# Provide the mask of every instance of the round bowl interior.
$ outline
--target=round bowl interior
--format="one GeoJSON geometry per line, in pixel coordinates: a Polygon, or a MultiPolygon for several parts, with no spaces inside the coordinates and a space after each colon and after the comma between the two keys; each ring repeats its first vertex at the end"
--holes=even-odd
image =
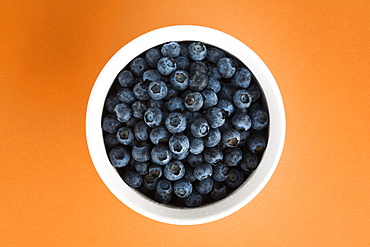
{"type": "Polygon", "coordinates": [[[90,95],[86,116],[86,134],[89,151],[96,170],[110,191],[122,202],[135,211],[151,219],[167,223],[181,225],[191,225],[205,223],[217,220],[233,213],[243,207],[255,197],[267,183],[276,168],[282,152],[285,136],[285,113],[282,98],[276,82],[268,68],[263,62],[253,51],[240,41],[233,37],[220,31],[206,27],[185,25],[187,26],[172,26],[158,29],[147,33],[133,40],[118,51],[107,63],[97,78],[90,95]],[[105,99],[112,84],[117,75],[130,61],[143,52],[153,47],[170,41],[200,41],[222,49],[236,57],[248,67],[256,78],[263,92],[269,112],[270,121],[268,143],[265,151],[258,167],[239,188],[224,199],[216,202],[195,208],[180,208],[157,203],[134,189],[130,188],[122,179],[116,170],[111,164],[106,154],[101,125],[101,120],[105,99]]]}

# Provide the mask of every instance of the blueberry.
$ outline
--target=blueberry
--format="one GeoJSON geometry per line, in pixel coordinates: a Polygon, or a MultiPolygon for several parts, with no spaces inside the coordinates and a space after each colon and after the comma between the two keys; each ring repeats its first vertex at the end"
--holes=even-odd
{"type": "Polygon", "coordinates": [[[256,169],[259,163],[259,159],[257,155],[249,152],[243,154],[242,159],[240,163],[240,167],[243,171],[248,172],[256,169]]]}
{"type": "Polygon", "coordinates": [[[109,153],[109,159],[111,163],[113,166],[118,168],[126,166],[129,162],[131,157],[130,154],[126,148],[122,146],[115,146],[109,153]]]}
{"type": "Polygon", "coordinates": [[[214,148],[205,148],[203,155],[204,161],[212,165],[214,165],[222,161],[223,159],[223,152],[221,148],[217,147],[212,147],[214,148]]]}
{"type": "Polygon", "coordinates": [[[218,101],[217,107],[221,109],[226,115],[226,117],[230,117],[234,112],[234,107],[232,103],[233,102],[229,102],[231,101],[224,99],[222,99],[218,101]]]}
{"type": "Polygon", "coordinates": [[[151,164],[150,162],[136,162],[135,160],[134,167],[135,169],[138,174],[143,176],[149,173],[148,169],[151,164]]]}
{"type": "Polygon", "coordinates": [[[123,179],[127,185],[133,188],[137,188],[140,187],[143,181],[142,175],[141,177],[137,172],[133,171],[128,171],[124,174],[124,178],[123,179]]]}
{"type": "Polygon", "coordinates": [[[104,138],[104,142],[107,148],[112,148],[120,144],[121,143],[117,140],[116,135],[117,134],[112,133],[109,133],[105,134],[104,138]]]}
{"type": "Polygon", "coordinates": [[[190,77],[189,84],[189,88],[193,91],[202,91],[203,89],[207,87],[208,83],[208,76],[205,74],[201,72],[197,71],[194,72],[196,73],[191,74],[190,77]]]}
{"type": "Polygon", "coordinates": [[[265,111],[261,109],[256,109],[258,110],[251,111],[250,118],[251,116],[252,128],[252,129],[259,130],[266,128],[268,125],[268,115],[265,111]]]}
{"type": "Polygon", "coordinates": [[[117,104],[114,109],[114,112],[118,121],[123,123],[129,121],[132,115],[131,109],[128,105],[124,103],[119,103],[121,104],[117,104]]]}
{"type": "Polygon", "coordinates": [[[138,162],[144,162],[149,161],[151,157],[150,150],[150,146],[147,144],[144,143],[140,145],[136,145],[132,148],[131,155],[134,160],[138,162]]]}
{"type": "Polygon", "coordinates": [[[250,137],[250,131],[241,131],[239,132],[240,134],[240,140],[238,146],[239,147],[244,147],[248,138],[250,137]]]}
{"type": "Polygon", "coordinates": [[[161,79],[161,74],[156,70],[148,70],[143,73],[143,81],[153,82],[156,81],[160,81],[161,79]]]}
{"type": "Polygon", "coordinates": [[[197,165],[194,169],[193,174],[196,179],[200,181],[204,180],[212,176],[213,170],[211,165],[206,163],[202,163],[204,164],[197,165]]]}
{"type": "Polygon", "coordinates": [[[147,125],[152,128],[158,127],[162,122],[163,116],[162,112],[159,108],[155,107],[151,107],[145,112],[144,116],[144,120],[147,125]]]}
{"type": "Polygon", "coordinates": [[[187,121],[184,115],[184,114],[177,112],[173,112],[169,114],[165,121],[165,125],[169,132],[173,134],[176,133],[180,133],[184,131],[185,130],[187,121]]]}
{"type": "Polygon", "coordinates": [[[181,42],[180,44],[181,52],[181,56],[187,57],[188,55],[188,50],[189,42],[181,42]]]}
{"type": "Polygon", "coordinates": [[[235,114],[234,115],[231,120],[232,124],[236,130],[241,131],[246,131],[249,129],[250,129],[252,122],[251,124],[251,120],[248,114],[246,113],[241,113],[243,112],[235,114]]]}
{"type": "Polygon", "coordinates": [[[168,57],[173,58],[178,57],[180,55],[181,51],[180,45],[176,42],[171,42],[164,44],[161,49],[161,52],[164,57],[168,57]]]}
{"type": "Polygon", "coordinates": [[[169,143],[169,147],[172,153],[178,155],[188,152],[189,148],[189,140],[185,135],[181,134],[175,134],[170,138],[169,143]]]}
{"type": "Polygon", "coordinates": [[[192,183],[196,181],[196,179],[193,174],[193,168],[188,166],[186,166],[184,177],[184,178],[188,180],[192,183]]]}
{"type": "Polygon", "coordinates": [[[157,64],[159,60],[162,56],[160,50],[156,48],[151,48],[151,49],[147,51],[145,55],[146,57],[146,59],[150,67],[155,68],[157,67],[157,64]]]}
{"type": "Polygon", "coordinates": [[[209,132],[210,131],[210,127],[206,119],[204,118],[199,118],[195,120],[194,120],[190,127],[191,132],[193,136],[198,138],[206,136],[209,132]]]}
{"type": "Polygon", "coordinates": [[[171,194],[172,194],[173,188],[171,182],[165,179],[161,180],[160,180],[157,185],[156,191],[159,195],[164,196],[171,194]]]}
{"type": "Polygon", "coordinates": [[[176,67],[176,62],[171,58],[167,57],[163,57],[158,61],[157,66],[157,68],[159,72],[163,75],[169,75],[176,70],[177,66],[176,67]]]}
{"type": "Polygon", "coordinates": [[[225,99],[231,101],[233,101],[233,96],[236,91],[236,90],[235,86],[230,83],[221,83],[221,89],[219,93],[218,94],[218,98],[221,99],[225,99]]]}
{"type": "Polygon", "coordinates": [[[219,59],[225,57],[225,53],[221,50],[217,48],[213,47],[212,47],[208,49],[207,56],[208,61],[212,62],[213,63],[217,63],[219,59]]]}
{"type": "Polygon", "coordinates": [[[129,105],[131,105],[136,99],[131,89],[127,88],[122,88],[117,92],[117,96],[118,100],[129,105]]]}
{"type": "Polygon", "coordinates": [[[261,95],[261,91],[258,85],[254,83],[251,83],[247,89],[247,90],[251,97],[252,98],[252,102],[255,102],[259,99],[261,95]]]}
{"type": "Polygon", "coordinates": [[[182,70],[188,70],[190,63],[188,58],[184,56],[180,56],[174,59],[177,65],[177,69],[182,70]]]}
{"type": "Polygon", "coordinates": [[[189,84],[189,75],[187,71],[183,70],[178,70],[174,72],[173,72],[170,77],[170,83],[172,87],[176,90],[182,91],[187,89],[189,84]]]}
{"type": "Polygon", "coordinates": [[[202,62],[198,61],[191,63],[189,69],[189,73],[192,74],[196,72],[196,71],[200,72],[204,74],[207,74],[208,69],[206,64],[202,62]]]}
{"type": "Polygon", "coordinates": [[[134,84],[134,77],[130,71],[128,70],[122,70],[117,76],[117,80],[122,87],[132,87],[134,84]]]}
{"type": "Polygon", "coordinates": [[[246,68],[239,68],[236,72],[234,77],[233,77],[232,81],[236,87],[242,88],[247,89],[250,84],[251,80],[251,72],[246,68]]]}
{"type": "Polygon", "coordinates": [[[148,68],[148,64],[144,58],[138,57],[137,56],[130,64],[130,69],[132,73],[136,76],[141,77],[143,74],[148,68]]]}
{"type": "Polygon", "coordinates": [[[162,166],[156,165],[158,164],[152,164],[154,165],[150,165],[148,169],[148,174],[156,178],[161,178],[163,173],[163,169],[162,166]]]}
{"type": "Polygon", "coordinates": [[[205,45],[203,43],[199,42],[192,42],[188,47],[188,54],[191,59],[196,61],[200,61],[207,57],[207,49],[205,45]]]}
{"type": "Polygon", "coordinates": [[[153,144],[157,145],[161,143],[167,143],[171,135],[164,126],[160,126],[158,127],[153,129],[150,133],[150,139],[153,144]]]}
{"type": "Polygon", "coordinates": [[[203,180],[199,181],[197,181],[194,186],[194,187],[197,192],[202,195],[205,195],[211,192],[214,183],[212,178],[210,177],[207,178],[203,180]]]}
{"type": "Polygon", "coordinates": [[[134,133],[136,140],[141,141],[145,141],[149,139],[149,133],[148,135],[149,130],[147,124],[143,121],[142,120],[137,122],[134,128],[134,133]]]}
{"type": "Polygon", "coordinates": [[[117,131],[116,138],[121,144],[126,145],[130,145],[134,140],[134,133],[132,129],[127,127],[122,127],[117,131]]]}
{"type": "Polygon", "coordinates": [[[234,60],[230,58],[227,58],[223,57],[225,58],[220,58],[217,63],[217,67],[220,74],[223,78],[230,78],[234,76],[236,69],[237,64],[236,64],[234,60]]]}
{"type": "Polygon", "coordinates": [[[133,89],[133,93],[135,97],[136,98],[140,100],[148,100],[150,98],[148,90],[149,82],[145,81],[141,81],[137,83],[136,83],[133,89]]]}
{"type": "Polygon", "coordinates": [[[189,136],[190,147],[189,152],[193,154],[199,154],[203,152],[204,148],[204,141],[200,138],[196,138],[192,136],[189,136]]]}
{"type": "Polygon", "coordinates": [[[185,160],[188,156],[190,154],[189,150],[188,150],[184,152],[179,154],[175,153],[173,153],[173,159],[179,160],[182,161],[180,160],[185,160]]]}
{"type": "Polygon", "coordinates": [[[127,122],[125,124],[126,126],[132,129],[133,129],[138,121],[140,121],[140,120],[134,117],[130,117],[132,118],[127,122]]]}
{"type": "Polygon", "coordinates": [[[213,108],[208,109],[205,115],[209,124],[212,128],[216,128],[220,127],[224,124],[226,116],[224,112],[219,108],[215,107],[211,107],[213,108]]]}
{"type": "Polygon", "coordinates": [[[175,98],[172,98],[166,102],[166,109],[170,112],[183,112],[185,111],[185,107],[183,99],[182,99],[178,97],[173,97],[175,98]]]}
{"type": "Polygon", "coordinates": [[[215,182],[212,190],[210,194],[213,199],[216,200],[220,200],[226,197],[227,193],[227,188],[224,184],[219,182],[215,182]]]}
{"type": "Polygon", "coordinates": [[[207,109],[209,108],[217,105],[218,99],[217,95],[213,90],[205,88],[201,93],[204,99],[203,109],[207,109]]]}
{"type": "Polygon", "coordinates": [[[235,129],[229,129],[224,132],[222,136],[222,143],[227,147],[235,147],[239,144],[240,140],[240,133],[235,129]]]}
{"type": "Polygon", "coordinates": [[[159,165],[164,165],[168,164],[171,160],[172,158],[172,154],[169,149],[167,145],[157,145],[152,149],[151,154],[152,162],[159,165]]]}
{"type": "Polygon", "coordinates": [[[154,100],[160,100],[164,99],[167,95],[168,91],[168,89],[166,85],[163,81],[154,81],[150,83],[148,89],[148,95],[154,100]]]}
{"type": "Polygon", "coordinates": [[[172,194],[161,195],[156,191],[154,195],[155,200],[160,203],[164,204],[168,204],[170,202],[172,198],[172,194]]]}
{"type": "Polygon", "coordinates": [[[181,198],[185,198],[189,196],[192,193],[193,189],[191,182],[185,179],[180,179],[174,183],[174,192],[177,197],[181,198]]]}
{"type": "Polygon", "coordinates": [[[167,90],[168,88],[167,97],[166,95],[165,100],[168,100],[172,98],[177,96],[178,94],[177,90],[176,90],[169,84],[167,84],[167,90]]]}
{"type": "Polygon", "coordinates": [[[175,181],[180,179],[184,176],[185,172],[185,167],[181,161],[173,161],[164,166],[164,174],[165,178],[171,181],[175,181]]]}
{"type": "Polygon", "coordinates": [[[212,176],[213,180],[217,182],[221,182],[225,181],[228,177],[229,173],[229,168],[225,163],[221,162],[220,162],[213,168],[213,172],[212,176]]]}
{"type": "Polygon", "coordinates": [[[143,185],[146,189],[151,190],[156,190],[157,185],[160,179],[157,177],[154,176],[156,175],[152,173],[152,174],[149,173],[143,177],[143,185]]]}
{"type": "Polygon", "coordinates": [[[218,70],[217,66],[210,66],[208,67],[208,71],[207,75],[209,76],[210,79],[212,77],[218,80],[222,78],[218,70]]]}
{"type": "Polygon", "coordinates": [[[231,127],[232,129],[232,125],[230,120],[228,119],[226,119],[224,124],[220,127],[218,128],[222,134],[226,131],[230,129],[231,127]]]}
{"type": "Polygon", "coordinates": [[[188,110],[193,112],[195,111],[199,111],[202,107],[204,102],[203,97],[199,92],[191,92],[186,95],[184,100],[185,106],[188,110]]]}
{"type": "Polygon", "coordinates": [[[220,143],[221,139],[221,133],[219,129],[215,129],[211,128],[208,134],[208,135],[203,138],[204,142],[204,146],[207,147],[214,147],[220,143]]]}
{"type": "Polygon", "coordinates": [[[149,107],[156,107],[160,109],[163,109],[164,103],[162,100],[157,100],[149,99],[149,107]]]}
{"type": "Polygon", "coordinates": [[[193,191],[190,195],[183,200],[183,202],[187,208],[188,207],[191,208],[199,206],[202,204],[202,200],[203,196],[198,193],[199,192],[193,191]]]}
{"type": "Polygon", "coordinates": [[[143,101],[136,101],[132,104],[131,108],[132,110],[132,114],[135,118],[139,119],[143,119],[145,111],[148,109],[148,105],[143,101]]]}
{"type": "Polygon", "coordinates": [[[115,106],[120,103],[119,99],[113,95],[109,95],[106,99],[105,104],[105,108],[109,113],[113,113],[114,111],[115,106]]]}
{"type": "Polygon", "coordinates": [[[216,93],[216,94],[220,92],[221,88],[221,85],[219,81],[215,78],[211,76],[210,77],[209,75],[208,80],[207,88],[210,89],[216,93]]]}
{"type": "Polygon", "coordinates": [[[251,105],[252,101],[251,97],[247,90],[243,89],[240,89],[235,92],[233,96],[233,101],[235,106],[240,109],[248,108],[251,105]]]}
{"type": "Polygon", "coordinates": [[[231,168],[229,171],[229,175],[227,179],[226,179],[224,183],[230,188],[234,189],[238,187],[243,183],[244,179],[244,175],[239,169],[235,168],[231,168]]]}
{"type": "Polygon", "coordinates": [[[202,153],[198,154],[194,154],[190,153],[187,158],[187,160],[188,164],[192,167],[196,167],[196,166],[201,164],[204,163],[203,157],[202,153]]]}
{"type": "Polygon", "coordinates": [[[115,116],[111,115],[108,115],[103,118],[102,129],[107,132],[109,133],[113,133],[117,132],[117,130],[121,127],[122,123],[117,120],[115,116]]]}
{"type": "Polygon", "coordinates": [[[250,137],[247,141],[247,146],[249,150],[253,153],[257,154],[261,153],[265,150],[267,142],[266,138],[261,135],[257,134],[254,134],[250,136],[250,137]]]}
{"type": "Polygon", "coordinates": [[[224,159],[223,159],[226,165],[231,166],[237,166],[241,160],[242,158],[242,151],[238,148],[226,148],[224,151],[224,159]]]}

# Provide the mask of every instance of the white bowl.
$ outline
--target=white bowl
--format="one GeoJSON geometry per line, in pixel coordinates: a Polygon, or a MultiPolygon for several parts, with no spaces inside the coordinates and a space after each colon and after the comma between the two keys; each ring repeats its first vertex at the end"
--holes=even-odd
{"type": "Polygon", "coordinates": [[[220,219],[237,211],[253,199],[263,188],[268,182],[276,168],[283,149],[286,128],[284,107],[280,92],[275,80],[268,68],[264,63],[253,51],[240,41],[233,37],[220,31],[205,27],[185,25],[181,26],[170,26],[149,32],[135,39],[120,49],[107,63],[99,75],[92,89],[87,108],[86,119],[86,132],[87,142],[92,160],[99,175],[110,191],[123,203],[135,211],[149,218],[162,222],[179,225],[191,225],[205,223],[220,219]],[[155,46],[171,41],[185,41],[188,40],[200,41],[220,48],[235,56],[250,69],[258,81],[263,91],[269,111],[269,134],[267,147],[258,167],[239,188],[224,199],[207,205],[195,208],[182,208],[165,205],[155,202],[139,192],[129,187],[122,179],[107,157],[103,139],[103,134],[101,126],[102,113],[106,96],[116,76],[130,61],[143,52],[155,46]]]}

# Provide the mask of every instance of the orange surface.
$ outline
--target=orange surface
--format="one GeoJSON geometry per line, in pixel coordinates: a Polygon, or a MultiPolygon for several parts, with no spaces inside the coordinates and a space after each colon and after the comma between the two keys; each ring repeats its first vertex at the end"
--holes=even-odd
{"type": "Polygon", "coordinates": [[[370,1],[185,1],[156,3],[157,1],[0,1],[0,160],[1,164],[0,179],[0,246],[272,246],[370,246],[370,173],[369,142],[370,98],[369,75],[370,1]],[[285,103],[287,119],[287,132],[285,148],[277,170],[264,190],[246,207],[225,219],[198,226],[174,226],[155,222],[136,213],[117,200],[99,178],[90,159],[85,139],[85,111],[90,91],[99,72],[112,55],[129,41],[150,30],[174,24],[196,24],[212,27],[233,35],[251,47],[267,64],[278,82],[285,103]]]}

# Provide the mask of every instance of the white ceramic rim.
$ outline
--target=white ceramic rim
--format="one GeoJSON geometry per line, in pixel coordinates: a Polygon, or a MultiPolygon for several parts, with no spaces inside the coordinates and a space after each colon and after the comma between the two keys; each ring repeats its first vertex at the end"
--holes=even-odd
{"type": "Polygon", "coordinates": [[[247,204],[260,192],[270,179],[278,164],[284,146],[286,126],[283,101],[275,79],[266,65],[252,50],[239,40],[223,32],[207,27],[188,25],[180,25],[161,28],[144,34],[133,40],[120,49],[106,64],[99,75],[92,89],[88,103],[86,117],[86,133],[88,148],[95,167],[99,175],[110,191],[121,201],[136,212],[154,220],[166,223],[180,225],[191,225],[211,222],[227,216],[235,212],[247,204]],[[239,188],[226,198],[215,203],[195,208],[179,208],[161,204],[149,199],[135,190],[126,185],[110,162],[106,154],[101,125],[102,113],[106,96],[116,76],[134,57],[153,47],[171,41],[185,41],[188,40],[200,41],[218,47],[232,54],[242,61],[252,72],[258,81],[264,93],[269,110],[270,124],[268,144],[258,168],[239,188]]]}

